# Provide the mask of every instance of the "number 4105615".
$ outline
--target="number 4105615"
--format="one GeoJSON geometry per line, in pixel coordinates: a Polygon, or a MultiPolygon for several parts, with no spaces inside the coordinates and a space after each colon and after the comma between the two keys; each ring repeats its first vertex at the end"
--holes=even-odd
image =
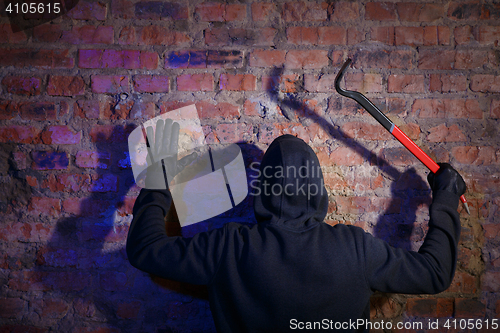
{"type": "Polygon", "coordinates": [[[484,328],[489,330],[490,328],[495,330],[499,328],[498,318],[490,319],[491,320],[485,319],[450,319],[446,320],[446,322],[443,326],[448,329],[480,329],[484,328]]]}
{"type": "Polygon", "coordinates": [[[61,11],[60,3],[28,3],[24,2],[22,3],[9,3],[5,10],[8,14],[29,14],[27,13],[34,14],[41,14],[45,13],[52,14],[50,13],[57,14],[61,11]]]}

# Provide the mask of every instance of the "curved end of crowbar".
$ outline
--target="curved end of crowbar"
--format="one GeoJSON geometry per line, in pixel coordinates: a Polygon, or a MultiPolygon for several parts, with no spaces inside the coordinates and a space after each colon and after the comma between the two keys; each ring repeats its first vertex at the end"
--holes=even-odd
{"type": "Polygon", "coordinates": [[[340,87],[340,82],[347,68],[350,64],[352,60],[349,58],[348,58],[343,65],[337,75],[335,79],[335,88],[338,93],[344,96],[347,96],[349,92],[348,90],[345,90],[340,87]]]}

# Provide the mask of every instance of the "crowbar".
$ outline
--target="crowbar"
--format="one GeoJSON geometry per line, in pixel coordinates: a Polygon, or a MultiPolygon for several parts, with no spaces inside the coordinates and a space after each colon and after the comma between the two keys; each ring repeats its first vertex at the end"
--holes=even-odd
{"type": "MultiPolygon", "coordinates": [[[[340,82],[346,69],[352,61],[349,57],[341,68],[335,79],[335,88],[337,92],[343,96],[353,99],[359,103],[367,111],[388,131],[428,168],[431,172],[435,173],[440,169],[439,165],[435,162],[421,149],[404,133],[389,119],[369,100],[361,93],[354,91],[345,90],[340,87],[340,82]]],[[[465,197],[463,194],[460,198],[468,214],[470,215],[470,211],[465,197]]]]}

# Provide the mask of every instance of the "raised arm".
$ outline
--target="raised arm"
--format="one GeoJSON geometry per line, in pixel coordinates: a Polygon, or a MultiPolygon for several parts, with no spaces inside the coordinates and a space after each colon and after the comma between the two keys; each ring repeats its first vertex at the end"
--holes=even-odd
{"type": "Polygon", "coordinates": [[[410,293],[418,294],[423,293],[438,293],[447,289],[451,283],[455,271],[457,256],[457,247],[460,235],[460,219],[457,211],[460,195],[465,194],[465,184],[461,176],[449,164],[443,164],[436,174],[430,174],[428,178],[433,194],[433,200],[430,210],[429,228],[423,244],[418,252],[409,251],[393,248],[384,241],[367,234],[364,239],[364,245],[366,276],[367,281],[371,289],[385,292],[410,293]]]}

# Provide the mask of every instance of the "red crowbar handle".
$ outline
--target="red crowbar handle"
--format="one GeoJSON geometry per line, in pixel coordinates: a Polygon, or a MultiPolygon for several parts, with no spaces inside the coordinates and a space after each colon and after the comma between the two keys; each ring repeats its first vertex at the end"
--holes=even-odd
{"type": "MultiPolygon", "coordinates": [[[[352,61],[348,58],[341,68],[335,79],[335,87],[337,92],[343,96],[353,99],[361,105],[386,129],[427,167],[429,168],[431,172],[435,173],[440,169],[439,165],[435,162],[422,150],[405,134],[391,121],[369,100],[361,93],[354,91],[345,90],[340,87],[340,82],[346,69],[352,61]]],[[[463,203],[466,210],[470,216],[470,213],[466,198],[462,195],[460,199],[463,203]]]]}

